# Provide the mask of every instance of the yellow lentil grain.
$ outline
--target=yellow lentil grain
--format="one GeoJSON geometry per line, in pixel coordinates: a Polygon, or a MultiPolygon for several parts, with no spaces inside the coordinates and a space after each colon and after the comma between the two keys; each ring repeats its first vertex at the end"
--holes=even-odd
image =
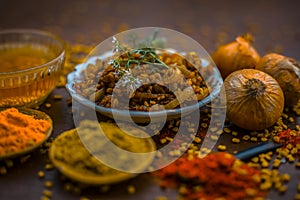
{"type": "Polygon", "coordinates": [[[228,148],[224,145],[218,145],[218,150],[220,151],[224,151],[228,148]]]}
{"type": "Polygon", "coordinates": [[[237,144],[240,143],[240,139],[236,138],[232,138],[232,142],[237,144]]]}
{"type": "Polygon", "coordinates": [[[256,142],[258,141],[257,137],[252,137],[251,136],[250,141],[255,142],[256,142]]]}

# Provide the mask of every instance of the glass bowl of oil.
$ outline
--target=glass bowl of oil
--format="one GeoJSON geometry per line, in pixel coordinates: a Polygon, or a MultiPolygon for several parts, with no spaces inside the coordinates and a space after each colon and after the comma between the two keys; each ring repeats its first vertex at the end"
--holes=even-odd
{"type": "Polygon", "coordinates": [[[64,44],[61,39],[54,35],[45,31],[26,29],[12,29],[0,31],[0,107],[35,107],[44,102],[48,95],[52,92],[56,85],[62,70],[65,56],[64,44]]]}

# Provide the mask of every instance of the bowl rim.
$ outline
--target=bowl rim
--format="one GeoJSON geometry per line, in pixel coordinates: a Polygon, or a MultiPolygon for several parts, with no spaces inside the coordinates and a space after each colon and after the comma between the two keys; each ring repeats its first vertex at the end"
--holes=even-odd
{"type": "Polygon", "coordinates": [[[62,47],[59,53],[55,55],[55,57],[43,64],[20,70],[11,72],[0,72],[0,75],[14,75],[22,73],[29,72],[33,70],[36,70],[41,68],[46,67],[49,65],[51,65],[56,62],[60,59],[64,57],[65,55],[66,50],[65,49],[66,45],[64,41],[61,38],[54,34],[50,32],[42,30],[34,29],[8,29],[0,31],[0,36],[3,34],[10,34],[14,33],[25,34],[34,34],[39,35],[46,36],[58,42],[62,47]]]}
{"type": "MultiPolygon", "coordinates": [[[[74,81],[76,79],[76,75],[90,63],[87,62],[90,59],[96,59],[100,57],[101,58],[104,54],[103,55],[90,57],[86,62],[79,64],[76,66],[74,71],[68,74],[67,78],[66,89],[70,93],[71,97],[78,101],[78,102],[107,116],[107,115],[111,116],[114,113],[113,117],[119,119],[125,119],[128,117],[128,113],[134,118],[149,117],[153,119],[159,119],[164,111],[167,117],[171,117],[179,114],[182,116],[191,113],[196,110],[212,101],[215,97],[216,98],[221,91],[222,85],[222,81],[216,79],[215,87],[211,88],[208,95],[203,99],[194,104],[174,109],[166,109],[162,111],[154,111],[148,112],[144,111],[126,110],[112,108],[108,108],[98,105],[94,102],[93,102],[79,94],[75,91],[73,87],[74,81]],[[117,114],[117,116],[114,115],[117,114]]],[[[216,76],[216,72],[215,70],[212,76],[216,76]]],[[[200,58],[206,61],[208,61],[204,58],[200,58]]]]}

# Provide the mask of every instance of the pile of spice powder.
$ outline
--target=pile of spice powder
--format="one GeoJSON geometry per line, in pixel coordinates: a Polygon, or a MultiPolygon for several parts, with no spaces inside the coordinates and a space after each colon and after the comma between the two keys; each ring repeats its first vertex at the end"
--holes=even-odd
{"type": "Polygon", "coordinates": [[[46,132],[50,127],[51,125],[49,121],[40,119],[36,119],[32,116],[24,114],[20,112],[15,108],[10,108],[0,112],[0,156],[4,156],[8,154],[13,153],[19,152],[43,140],[46,136],[46,132]]]}
{"type": "Polygon", "coordinates": [[[153,173],[155,177],[159,177],[161,188],[170,187],[177,188],[182,198],[179,199],[195,200],[202,199],[208,200],[221,199],[239,200],[242,199],[261,199],[265,197],[268,191],[260,189],[261,179],[262,174],[260,170],[249,166],[228,153],[222,152],[212,153],[203,158],[199,158],[198,156],[185,155],[166,167],[153,173]]]}

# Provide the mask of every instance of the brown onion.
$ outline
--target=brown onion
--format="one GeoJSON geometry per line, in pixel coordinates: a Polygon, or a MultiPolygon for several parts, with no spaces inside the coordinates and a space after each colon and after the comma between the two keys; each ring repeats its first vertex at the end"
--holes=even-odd
{"type": "Polygon", "coordinates": [[[277,80],[283,91],[285,96],[285,101],[286,105],[291,107],[297,103],[299,101],[300,97],[300,65],[293,59],[279,54],[271,53],[264,56],[263,56],[257,68],[258,69],[265,72],[269,74],[277,80]]]}
{"type": "Polygon", "coordinates": [[[252,69],[242,69],[244,70],[239,70],[232,73],[225,79],[224,84],[226,92],[227,104],[227,116],[230,121],[236,125],[242,128],[250,130],[261,130],[267,128],[271,126],[278,121],[283,111],[284,105],[284,96],[282,91],[279,85],[275,79],[266,73],[258,70],[252,69]]]}
{"type": "Polygon", "coordinates": [[[230,43],[221,46],[213,53],[212,57],[219,70],[221,74],[224,79],[231,73],[237,70],[241,69],[250,68],[254,68],[258,65],[260,58],[259,54],[257,52],[251,44],[252,40],[252,36],[248,34],[244,35],[246,36],[240,36],[236,38],[236,40],[230,43]]]}

